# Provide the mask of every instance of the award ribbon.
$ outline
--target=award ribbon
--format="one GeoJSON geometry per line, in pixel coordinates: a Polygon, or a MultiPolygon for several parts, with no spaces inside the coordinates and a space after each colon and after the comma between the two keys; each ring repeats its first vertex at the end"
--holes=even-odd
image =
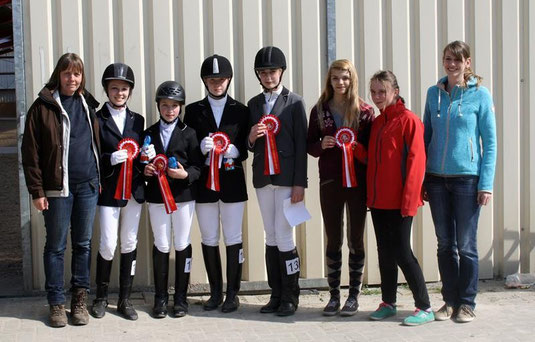
{"type": "Polygon", "coordinates": [[[143,164],[147,164],[149,163],[149,159],[147,154],[146,151],[151,143],[151,138],[148,134],[144,139],[144,144],[143,142],[142,150],[140,158],[140,162],[143,164]]]}
{"type": "Polygon", "coordinates": [[[223,155],[229,147],[230,143],[230,138],[226,133],[222,132],[216,132],[211,135],[214,143],[210,155],[209,172],[206,184],[207,188],[214,191],[220,191],[219,170],[222,160],[223,155]]]}
{"type": "Polygon", "coordinates": [[[357,183],[352,146],[356,141],[356,134],[354,130],[348,127],[341,127],[336,131],[335,136],[336,142],[338,146],[342,149],[343,159],[342,163],[343,173],[343,186],[349,188],[357,186],[357,183]]]}
{"type": "Polygon", "coordinates": [[[275,115],[270,114],[266,115],[263,115],[259,121],[259,123],[266,125],[267,129],[266,136],[265,150],[264,167],[264,175],[275,175],[280,173],[280,164],[278,152],[275,137],[280,131],[280,120],[275,115]]]}
{"type": "Polygon", "coordinates": [[[118,142],[117,148],[119,151],[123,149],[127,151],[128,158],[122,163],[114,197],[114,199],[119,200],[128,200],[131,198],[132,182],[133,165],[133,161],[137,156],[139,154],[140,150],[138,143],[133,139],[129,138],[125,138],[118,142]]]}
{"type": "Polygon", "coordinates": [[[160,190],[164,204],[167,214],[170,214],[177,210],[177,206],[173,196],[166,176],[166,172],[168,165],[168,161],[167,157],[163,154],[159,154],[153,159],[153,163],[156,169],[159,185],[160,190]]]}

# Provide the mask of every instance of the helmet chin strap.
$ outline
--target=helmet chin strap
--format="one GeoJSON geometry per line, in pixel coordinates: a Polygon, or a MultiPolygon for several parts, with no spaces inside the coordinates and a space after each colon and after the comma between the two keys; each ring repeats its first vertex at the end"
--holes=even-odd
{"type": "Polygon", "coordinates": [[[112,102],[110,98],[109,101],[108,101],[114,109],[118,109],[119,110],[127,107],[127,105],[126,100],[123,105],[118,105],[112,102]]]}
{"type": "Polygon", "coordinates": [[[177,114],[177,117],[171,121],[167,121],[160,113],[160,118],[164,123],[168,124],[172,124],[178,120],[179,116],[177,114]]]}
{"type": "Polygon", "coordinates": [[[212,93],[210,91],[203,78],[203,82],[207,91],[209,96],[214,99],[218,100],[223,98],[227,95],[228,91],[228,89],[230,86],[232,79],[233,78],[230,78],[226,88],[223,94],[219,96],[215,95],[212,93]]]}
{"type": "Polygon", "coordinates": [[[266,88],[263,84],[257,72],[257,77],[261,85],[265,92],[272,92],[279,88],[280,85],[282,81],[283,75],[285,70],[282,70],[279,80],[279,81],[275,87],[271,88],[266,88]]]}
{"type": "Polygon", "coordinates": [[[211,93],[208,89],[209,88],[206,88],[208,92],[208,95],[212,98],[218,100],[224,98],[227,94],[227,90],[225,90],[225,91],[222,95],[218,96],[215,95],[211,93]]]}

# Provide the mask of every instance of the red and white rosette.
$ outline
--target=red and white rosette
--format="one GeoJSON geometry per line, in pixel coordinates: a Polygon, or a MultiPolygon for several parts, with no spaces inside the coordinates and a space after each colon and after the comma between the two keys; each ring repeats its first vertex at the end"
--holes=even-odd
{"type": "Polygon", "coordinates": [[[349,188],[357,186],[357,181],[354,162],[354,158],[352,149],[352,145],[356,142],[356,134],[354,130],[348,127],[341,127],[336,131],[335,136],[336,142],[338,146],[342,149],[343,158],[342,163],[343,173],[343,186],[349,188]]]}
{"type": "Polygon", "coordinates": [[[266,135],[265,151],[264,166],[264,175],[275,175],[280,173],[280,164],[276,142],[275,136],[280,132],[280,120],[276,116],[272,114],[263,115],[259,121],[260,124],[264,124],[267,128],[266,135]]]}
{"type": "Polygon", "coordinates": [[[119,178],[117,183],[116,190],[114,195],[114,199],[119,200],[128,200],[131,198],[132,182],[133,164],[133,160],[136,158],[140,151],[139,145],[134,139],[128,138],[124,138],[118,143],[117,147],[118,151],[123,149],[127,151],[128,156],[125,162],[122,163],[119,178]]]}
{"type": "Polygon", "coordinates": [[[206,186],[209,189],[215,191],[220,191],[219,172],[219,168],[221,164],[223,155],[227,150],[230,144],[230,138],[226,133],[222,132],[216,132],[210,135],[213,140],[213,147],[210,154],[209,171],[206,186]]]}
{"type": "Polygon", "coordinates": [[[168,161],[167,157],[163,154],[158,154],[152,161],[156,169],[156,173],[158,178],[159,186],[162,197],[167,214],[171,214],[173,212],[177,210],[177,206],[173,196],[168,182],[166,176],[166,172],[168,165],[168,161]]]}

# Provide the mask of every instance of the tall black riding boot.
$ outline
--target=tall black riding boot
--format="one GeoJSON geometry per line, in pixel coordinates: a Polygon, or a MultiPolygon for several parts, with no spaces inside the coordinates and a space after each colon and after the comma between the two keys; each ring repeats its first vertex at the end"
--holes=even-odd
{"type": "Polygon", "coordinates": [[[260,313],[273,313],[277,311],[280,305],[281,297],[281,275],[279,263],[279,251],[277,246],[270,246],[266,245],[265,260],[268,280],[268,284],[271,289],[271,294],[269,302],[260,309],[260,313]]]}
{"type": "Polygon", "coordinates": [[[216,309],[223,301],[223,296],[222,292],[223,286],[222,271],[219,247],[217,246],[209,246],[202,244],[202,252],[210,286],[210,297],[203,305],[204,310],[210,311],[216,309]]]}
{"type": "Polygon", "coordinates": [[[235,311],[239,306],[239,299],[237,295],[240,289],[242,270],[242,243],[237,244],[226,247],[227,263],[226,271],[227,281],[226,297],[222,307],[222,312],[227,313],[235,311]]]}
{"type": "Polygon", "coordinates": [[[120,267],[120,290],[118,303],[117,308],[118,312],[125,318],[131,320],[138,320],[138,315],[131,302],[130,301],[130,297],[133,280],[135,272],[137,251],[136,249],[131,252],[121,254],[120,267]]]}
{"type": "Polygon", "coordinates": [[[174,317],[182,317],[186,315],[188,311],[187,292],[189,283],[191,266],[192,248],[190,244],[184,251],[176,251],[175,264],[175,288],[173,312],[174,317]]]}
{"type": "Polygon", "coordinates": [[[97,288],[96,297],[93,302],[93,305],[91,309],[91,314],[96,318],[102,318],[105,314],[105,310],[108,304],[108,288],[110,280],[110,276],[112,265],[112,260],[105,260],[98,252],[97,259],[96,282],[97,288]]]}
{"type": "Polygon", "coordinates": [[[277,316],[286,316],[293,315],[297,309],[298,306],[300,289],[299,287],[300,261],[296,248],[294,250],[286,252],[279,252],[280,270],[282,281],[282,288],[281,303],[277,311],[277,316]]]}
{"type": "Polygon", "coordinates": [[[169,253],[163,253],[158,250],[156,246],[153,246],[153,266],[154,274],[155,294],[153,312],[153,318],[163,318],[167,315],[168,293],[168,281],[169,259],[169,253]]]}

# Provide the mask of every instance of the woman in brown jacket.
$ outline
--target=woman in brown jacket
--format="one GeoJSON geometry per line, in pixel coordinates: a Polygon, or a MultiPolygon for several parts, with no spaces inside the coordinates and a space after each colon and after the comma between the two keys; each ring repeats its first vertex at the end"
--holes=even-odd
{"type": "Polygon", "coordinates": [[[49,321],[52,327],[63,327],[68,323],[65,311],[64,276],[64,257],[69,231],[72,239],[71,314],[73,325],[84,325],[88,323],[89,318],[86,306],[87,294],[90,283],[89,278],[92,228],[99,191],[99,136],[95,113],[98,103],[84,87],[85,81],[83,61],[75,53],[65,53],[59,60],[49,80],[28,111],[21,150],[26,183],[36,209],[43,212],[46,231],[46,240],[44,249],[45,287],[50,308],[49,321]]]}

